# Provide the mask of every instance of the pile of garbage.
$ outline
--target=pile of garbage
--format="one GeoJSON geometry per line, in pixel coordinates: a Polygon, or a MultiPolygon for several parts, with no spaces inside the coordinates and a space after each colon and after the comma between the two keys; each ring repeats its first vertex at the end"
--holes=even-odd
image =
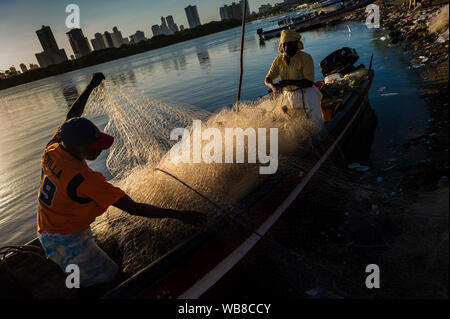
{"type": "MultiPolygon", "coordinates": [[[[402,44],[406,50],[409,45],[414,51],[418,51],[420,56],[412,64],[411,68],[415,69],[431,63],[436,64],[441,63],[448,59],[449,25],[449,7],[447,1],[439,0],[426,0],[416,3],[415,7],[411,6],[408,0],[387,1],[375,3],[380,5],[381,27],[390,32],[384,36],[380,37],[381,41],[389,41],[390,44],[402,44]]],[[[367,14],[363,9],[361,9],[346,17],[345,20],[365,21],[367,14]]]]}
{"type": "Polygon", "coordinates": [[[386,13],[383,26],[387,29],[392,30],[389,34],[389,41],[394,44],[404,40],[411,42],[415,48],[421,48],[421,43],[424,42],[432,43],[439,45],[448,42],[448,5],[440,8],[435,6],[431,7],[422,7],[419,2],[415,9],[408,9],[408,5],[405,1],[398,9],[386,13]],[[434,22],[438,16],[447,12],[446,24],[444,23],[437,27],[438,23],[434,22]]]}

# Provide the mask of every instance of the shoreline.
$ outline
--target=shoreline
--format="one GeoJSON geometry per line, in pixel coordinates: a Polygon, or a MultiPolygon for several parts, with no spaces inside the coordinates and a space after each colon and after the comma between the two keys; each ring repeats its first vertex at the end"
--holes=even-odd
{"type": "Polygon", "coordinates": [[[119,48],[110,48],[97,51],[93,51],[87,55],[75,60],[69,60],[59,64],[49,66],[46,68],[41,68],[27,71],[16,76],[4,79],[0,79],[0,91],[6,89],[54,76],[105,63],[127,57],[162,48],[172,45],[195,39],[205,36],[229,30],[241,26],[241,21],[237,20],[225,20],[218,22],[214,21],[197,27],[193,29],[184,30],[172,35],[160,35],[132,45],[123,45],[119,48]]]}

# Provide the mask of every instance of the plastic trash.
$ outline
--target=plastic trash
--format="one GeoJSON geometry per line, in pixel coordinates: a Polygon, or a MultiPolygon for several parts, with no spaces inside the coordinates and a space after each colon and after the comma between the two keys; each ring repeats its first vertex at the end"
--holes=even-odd
{"type": "Polygon", "coordinates": [[[415,64],[411,66],[410,65],[409,69],[416,69],[420,68],[424,66],[424,64],[415,64]]]}
{"type": "Polygon", "coordinates": [[[369,170],[369,167],[367,166],[360,166],[355,169],[359,172],[365,172],[369,170]]]}
{"type": "Polygon", "coordinates": [[[444,43],[449,40],[449,29],[446,30],[446,31],[439,35],[437,39],[436,38],[436,43],[440,44],[444,43]]]}
{"type": "Polygon", "coordinates": [[[386,90],[386,86],[381,86],[383,87],[378,88],[378,91],[381,92],[385,91],[386,90]]]}
{"type": "Polygon", "coordinates": [[[349,164],[347,167],[350,169],[354,169],[360,167],[360,164],[358,163],[352,163],[354,164],[349,164]]]}
{"type": "Polygon", "coordinates": [[[341,75],[339,73],[336,73],[326,76],[324,80],[325,84],[331,83],[337,81],[341,81],[342,79],[341,75]]]}
{"type": "Polygon", "coordinates": [[[383,180],[383,178],[381,177],[377,177],[377,182],[382,182],[383,180]]]}
{"type": "Polygon", "coordinates": [[[387,37],[384,36],[380,37],[381,42],[382,41],[385,41],[387,39],[385,38],[387,37]]]}
{"type": "Polygon", "coordinates": [[[381,94],[381,96],[395,96],[399,94],[400,93],[383,93],[385,94],[381,94]]]}
{"type": "Polygon", "coordinates": [[[419,58],[421,62],[422,63],[426,63],[429,59],[429,58],[424,56],[420,56],[419,58]]]}

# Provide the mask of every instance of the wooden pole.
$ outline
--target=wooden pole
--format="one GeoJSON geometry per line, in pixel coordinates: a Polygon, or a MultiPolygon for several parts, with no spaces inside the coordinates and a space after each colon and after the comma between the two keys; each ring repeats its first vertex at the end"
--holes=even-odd
{"type": "Polygon", "coordinates": [[[239,106],[239,104],[241,97],[241,91],[243,75],[243,53],[244,49],[245,29],[246,18],[247,8],[247,0],[245,0],[244,3],[244,7],[242,21],[241,45],[240,48],[240,74],[238,90],[237,101],[237,106],[239,106]]]}

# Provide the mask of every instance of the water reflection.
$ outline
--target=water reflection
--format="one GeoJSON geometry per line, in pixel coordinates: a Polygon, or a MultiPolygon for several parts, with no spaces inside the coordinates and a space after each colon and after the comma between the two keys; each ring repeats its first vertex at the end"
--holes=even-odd
{"type": "Polygon", "coordinates": [[[179,67],[181,70],[185,70],[187,65],[186,57],[184,55],[180,57],[176,60],[179,65],[179,67]]]}
{"type": "Polygon", "coordinates": [[[118,74],[114,75],[112,75],[108,78],[116,85],[122,85],[129,84],[131,83],[134,87],[136,84],[136,76],[132,69],[129,69],[129,70],[123,73],[118,74]]]}
{"type": "Polygon", "coordinates": [[[197,57],[201,68],[209,68],[211,65],[210,57],[208,49],[204,46],[198,46],[197,48],[196,46],[197,52],[197,57]]]}
{"type": "Polygon", "coordinates": [[[174,56],[166,60],[162,61],[162,65],[165,72],[169,72],[173,70],[178,71],[182,70],[186,70],[187,66],[187,61],[185,55],[179,56],[172,55],[174,56]]]}
{"type": "MultiPolygon", "coordinates": [[[[257,47],[257,42],[256,40],[257,36],[247,36],[244,41],[244,50],[246,50],[250,48],[253,48],[257,47]]],[[[237,41],[232,42],[227,45],[229,53],[231,53],[240,52],[240,47],[241,43],[240,40],[235,40],[237,41]]],[[[261,41],[259,41],[260,45],[261,48],[261,41]]]]}
{"type": "Polygon", "coordinates": [[[240,42],[236,41],[235,41],[233,42],[232,42],[227,45],[229,53],[233,53],[241,51],[240,50],[240,42]]]}

